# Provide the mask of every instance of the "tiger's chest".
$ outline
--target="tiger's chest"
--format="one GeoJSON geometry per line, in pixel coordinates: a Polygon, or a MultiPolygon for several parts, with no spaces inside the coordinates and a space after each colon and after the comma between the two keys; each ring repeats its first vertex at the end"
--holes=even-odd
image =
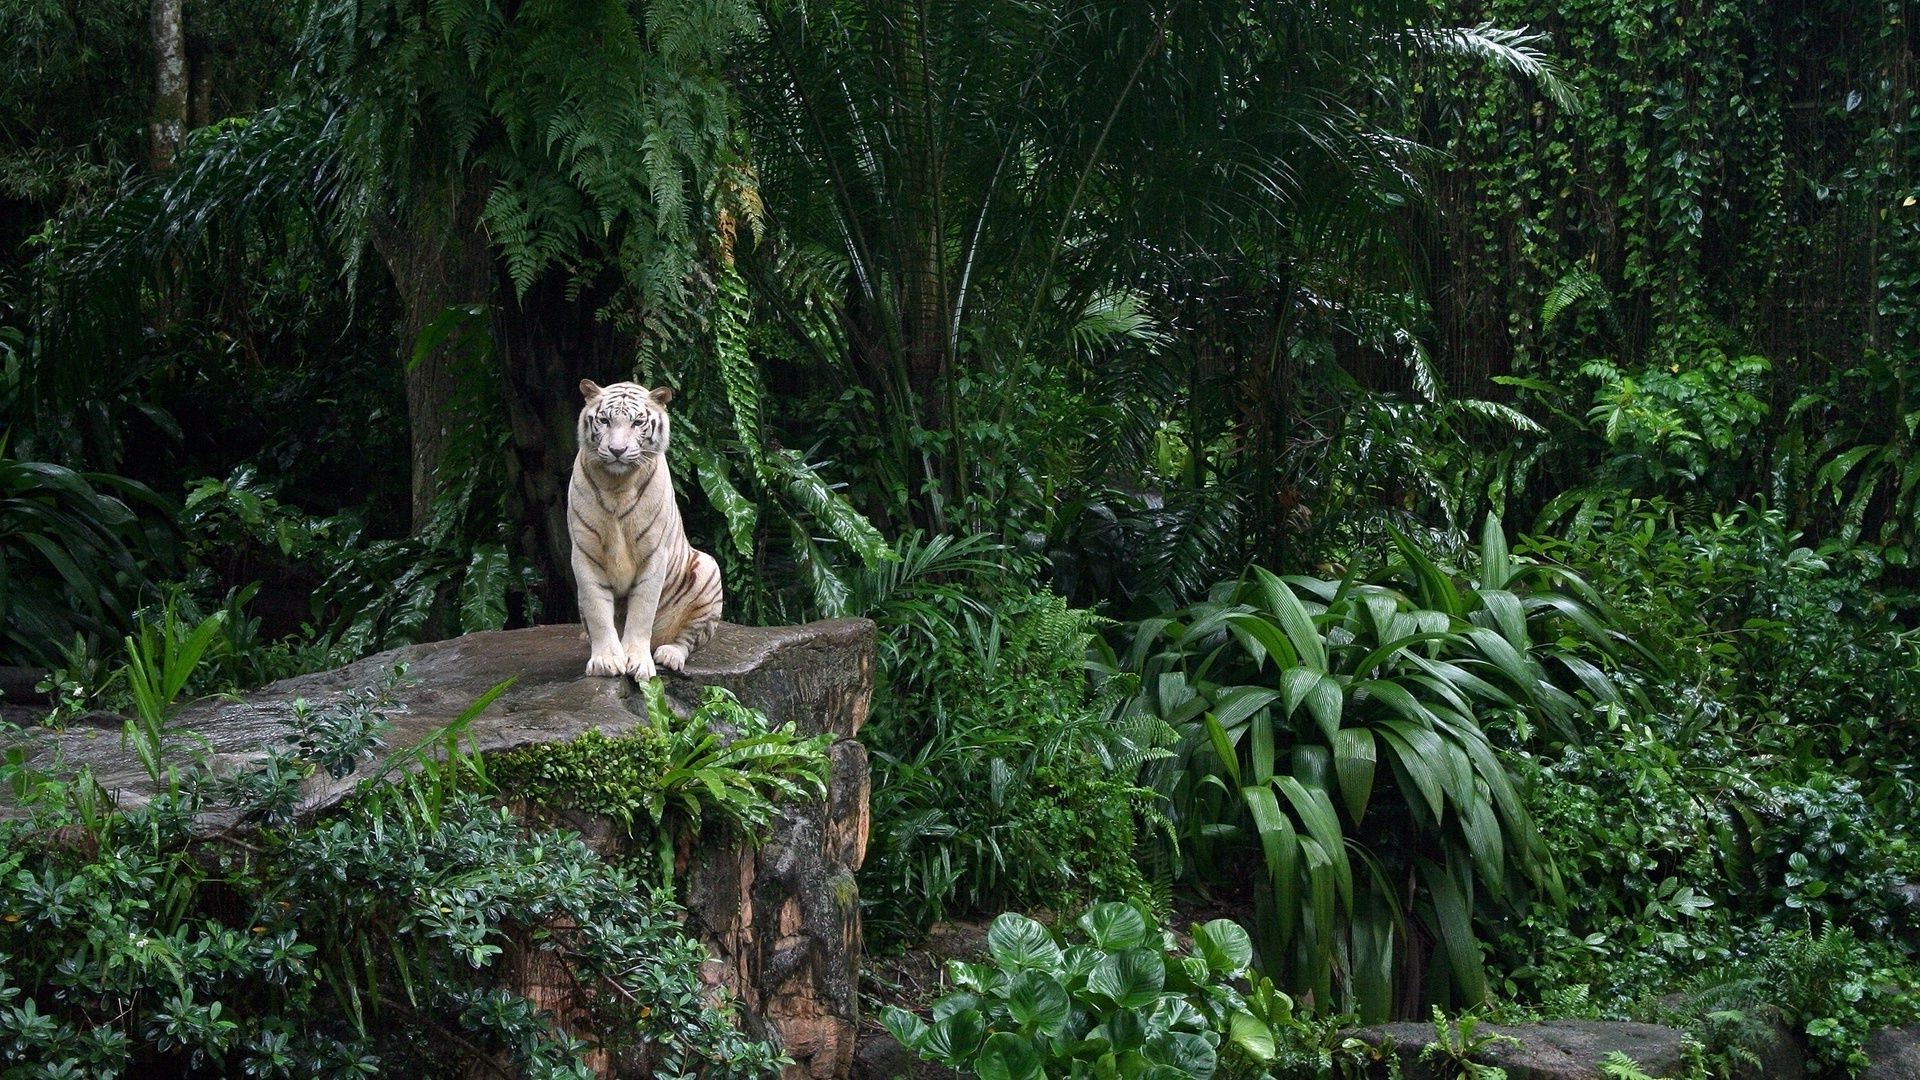
{"type": "Polygon", "coordinates": [[[646,572],[661,550],[657,507],[649,509],[646,498],[637,498],[628,501],[607,519],[605,563],[611,584],[631,586],[646,572]]]}
{"type": "Polygon", "coordinates": [[[676,516],[663,511],[671,507],[671,489],[660,483],[648,483],[624,489],[601,482],[584,473],[576,477],[570,492],[569,518],[570,532],[577,551],[615,594],[630,592],[649,571],[659,571],[654,564],[663,557],[667,530],[677,524],[676,516]]]}

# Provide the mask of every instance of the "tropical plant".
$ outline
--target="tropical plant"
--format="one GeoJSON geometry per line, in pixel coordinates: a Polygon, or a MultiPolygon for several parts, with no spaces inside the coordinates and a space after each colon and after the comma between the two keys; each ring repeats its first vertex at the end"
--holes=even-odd
{"type": "Polygon", "coordinates": [[[933,1003],[931,1023],[897,1007],[887,1009],[882,1021],[899,1042],[922,1058],[987,1077],[1034,1080],[1050,1076],[1111,1077],[1127,1080],[1209,1080],[1216,1075],[1249,1078],[1293,1075],[1287,1068],[1298,1064],[1308,1027],[1294,1016],[1292,1001],[1252,968],[1253,948],[1243,929],[1226,919],[1193,926],[1191,951],[1180,950],[1140,907],[1110,901],[1092,906],[1078,919],[1076,941],[1016,912],[996,917],[986,938],[990,963],[953,962],[951,974],[958,989],[933,1003]]]}
{"type": "Polygon", "coordinates": [[[172,507],[141,484],[108,474],[80,472],[48,462],[18,460],[0,453],[0,645],[13,663],[56,667],[63,649],[79,633],[99,647],[129,630],[151,580],[161,575],[170,556],[172,507]]]}
{"type": "Polygon", "coordinates": [[[1096,617],[1048,593],[972,599],[948,585],[923,586],[882,605],[884,651],[899,657],[862,732],[875,759],[872,847],[861,877],[869,924],[878,937],[911,937],[952,912],[1040,905],[1065,908],[1099,895],[1141,897],[1148,887],[1136,860],[1136,817],[1153,818],[1148,793],[1131,783],[1142,761],[1157,754],[1158,727],[1147,721],[1112,727],[1105,718],[1132,683],[1125,679],[1098,688],[1089,681],[1085,660],[1096,617]]]}
{"type": "Polygon", "coordinates": [[[1340,581],[1278,576],[1257,568],[1249,580],[1222,586],[1210,602],[1140,623],[1121,665],[1141,676],[1141,691],[1127,709],[1157,714],[1181,732],[1177,758],[1150,766],[1144,776],[1162,793],[1200,881],[1229,881],[1228,866],[1256,851],[1254,932],[1265,970],[1324,1010],[1351,1008],[1372,1019],[1406,1007],[1419,990],[1405,981],[1417,955],[1431,949],[1429,985],[1477,1004],[1488,996],[1475,924],[1477,890],[1503,905],[1533,889],[1555,898],[1561,882],[1498,749],[1544,732],[1577,740],[1587,711],[1626,700],[1601,664],[1626,653],[1627,641],[1580,578],[1553,566],[1523,564],[1510,557],[1498,519],[1488,517],[1475,579],[1463,587],[1396,531],[1397,564],[1373,580],[1354,573],[1340,581]]]}
{"type": "MultiPolygon", "coordinates": [[[[356,772],[370,752],[367,702],[355,700],[338,717],[325,710],[298,712],[297,744],[245,782],[189,783],[126,815],[100,811],[86,777],[60,783],[24,769],[15,755],[0,763],[0,778],[32,814],[0,824],[0,952],[0,1067],[61,1075],[127,1075],[187,1069],[254,1075],[366,1076],[397,1069],[425,1077],[486,1065],[542,1077],[585,1076],[587,1052],[644,1050],[661,1076],[764,1076],[781,1062],[774,1050],[740,1035],[726,1002],[715,1003],[697,978],[707,950],[682,932],[671,902],[592,853],[576,835],[530,828],[472,791],[447,786],[478,768],[457,753],[439,769],[409,770],[399,754],[334,817],[302,825],[282,819],[265,833],[222,841],[223,859],[200,859],[208,841],[191,828],[196,797],[226,794],[252,809],[281,806],[309,769],[356,772]],[[538,950],[594,991],[581,1000],[592,1045],[523,995],[503,955],[512,946],[538,950]]],[[[491,692],[455,724],[448,737],[492,698],[491,692]]]]}

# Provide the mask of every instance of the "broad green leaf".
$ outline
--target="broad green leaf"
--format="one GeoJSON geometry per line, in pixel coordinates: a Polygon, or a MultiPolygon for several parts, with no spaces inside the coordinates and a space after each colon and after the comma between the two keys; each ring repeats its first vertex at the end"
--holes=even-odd
{"type": "Polygon", "coordinates": [[[1463,613],[1463,604],[1459,592],[1448,578],[1424,552],[1395,527],[1388,525],[1388,530],[1394,544],[1416,579],[1421,606],[1442,612],[1451,617],[1460,617],[1463,613]]]}
{"type": "Polygon", "coordinates": [[[923,1052],[937,1061],[955,1068],[969,1067],[986,1034],[986,1024],[979,1010],[966,1009],[952,1013],[933,1024],[922,1043],[923,1052]]]}
{"type": "Polygon", "coordinates": [[[1134,948],[1146,942],[1148,935],[1148,925],[1140,912],[1128,904],[1117,902],[1104,902],[1096,905],[1083,914],[1078,921],[1094,945],[1109,952],[1134,948]]]}
{"type": "Polygon", "coordinates": [[[1244,928],[1230,919],[1220,918],[1194,927],[1192,931],[1196,950],[1215,975],[1236,975],[1250,966],[1253,956],[1252,943],[1244,928]]]}
{"type": "Polygon", "coordinates": [[[1047,1080],[1041,1057],[1029,1040],[1016,1033],[1000,1031],[993,1033],[987,1037],[973,1066],[979,1080],[1047,1080]]]}
{"type": "Polygon", "coordinates": [[[1519,597],[1508,591],[1496,589],[1483,589],[1476,593],[1482,604],[1484,613],[1492,622],[1492,628],[1497,630],[1517,650],[1524,650],[1530,647],[1530,638],[1527,630],[1525,610],[1519,597]]]}
{"type": "Polygon", "coordinates": [[[1281,809],[1271,786],[1243,787],[1242,794],[1261,845],[1273,899],[1275,943],[1283,949],[1291,942],[1300,910],[1299,846],[1296,832],[1291,821],[1281,809]]]}
{"type": "Polygon", "coordinates": [[[1104,1023],[1089,1032],[1090,1037],[1107,1041],[1114,1053],[1123,1054],[1136,1050],[1145,1045],[1148,1035],[1147,1028],[1140,1012],[1130,1008],[1109,1013],[1104,1023]]]}
{"type": "Polygon", "coordinates": [[[1299,657],[1292,643],[1279,627],[1262,615],[1242,612],[1230,616],[1229,623],[1254,662],[1256,669],[1263,667],[1265,656],[1271,656],[1282,670],[1300,665],[1299,657]]]}
{"type": "Polygon", "coordinates": [[[1087,986],[1089,991],[1106,997],[1125,1009],[1140,1008],[1156,1000],[1164,988],[1166,974],[1164,959],[1155,949],[1135,948],[1108,955],[1089,975],[1087,986]]]}
{"type": "Polygon", "coordinates": [[[1484,588],[1493,589],[1505,589],[1512,576],[1513,570],[1502,523],[1495,514],[1489,513],[1483,525],[1481,549],[1481,581],[1484,588]]]}
{"type": "Polygon", "coordinates": [[[1273,1060],[1277,1051],[1277,1046],[1272,1030],[1264,1021],[1246,1011],[1236,1011],[1229,1017],[1228,1032],[1230,1041],[1257,1064],[1267,1064],[1273,1060]]]}
{"type": "Polygon", "coordinates": [[[1378,731],[1394,754],[1391,760],[1407,779],[1411,782],[1429,810],[1433,821],[1443,820],[1444,796],[1441,781],[1435,765],[1443,751],[1437,737],[1430,731],[1402,721],[1384,721],[1378,725],[1378,731]]]}
{"type": "MultiPolygon", "coordinates": [[[[1345,836],[1337,814],[1324,791],[1306,787],[1293,778],[1284,776],[1274,778],[1273,786],[1288,799],[1296,815],[1313,838],[1325,849],[1335,885],[1337,898],[1342,906],[1350,906],[1352,893],[1351,867],[1346,852],[1345,836]]],[[[1332,924],[1323,921],[1320,925],[1324,928],[1332,924]]]]}
{"type": "Polygon", "coordinates": [[[702,446],[691,446],[685,452],[692,458],[697,479],[709,502],[723,514],[734,549],[744,558],[753,558],[755,546],[754,536],[758,518],[758,507],[732,484],[724,458],[702,446]]]}
{"type": "Polygon", "coordinates": [[[1070,1001],[1067,992],[1050,973],[1028,969],[1020,973],[1009,986],[1005,999],[1009,1016],[1024,1029],[1030,1029],[1056,1038],[1063,1032],[1070,1016],[1070,1001]]]}
{"type": "Polygon", "coordinates": [[[1215,693],[1212,713],[1222,727],[1230,730],[1243,723],[1250,717],[1282,696],[1279,692],[1260,686],[1233,686],[1215,693]]]}
{"type": "Polygon", "coordinates": [[[1230,778],[1233,786],[1239,786],[1242,782],[1241,772],[1237,753],[1229,735],[1211,715],[1202,717],[1203,725],[1215,754],[1230,778]]]}
{"type": "Polygon", "coordinates": [[[1357,826],[1364,817],[1373,786],[1377,762],[1375,736],[1367,728],[1349,728],[1337,731],[1333,744],[1334,769],[1341,794],[1350,817],[1357,826]]]}
{"type": "Polygon", "coordinates": [[[1431,725],[1434,721],[1433,713],[1404,687],[1393,681],[1385,679],[1372,679],[1354,683],[1353,689],[1357,695],[1364,695],[1384,704],[1405,720],[1425,726],[1431,725]]]}
{"type": "Polygon", "coordinates": [[[1472,924],[1471,913],[1465,893],[1447,870],[1422,858],[1417,865],[1422,879],[1428,888],[1437,924],[1433,929],[1446,952],[1450,967],[1468,1005],[1477,1005],[1487,1000],[1487,984],[1472,924]]]}
{"type": "Polygon", "coordinates": [[[896,1006],[889,1006],[882,1011],[882,1024],[891,1035],[904,1047],[910,1050],[916,1050],[930,1029],[929,1025],[914,1013],[896,1006]]]}
{"type": "Polygon", "coordinates": [[[1317,671],[1324,672],[1328,670],[1328,660],[1323,639],[1309,614],[1298,598],[1287,585],[1269,571],[1256,567],[1255,572],[1259,580],[1271,612],[1277,619],[1299,657],[1299,662],[1317,671]]]}
{"type": "Polygon", "coordinates": [[[498,630],[504,628],[507,618],[507,595],[509,572],[509,557],[505,547],[498,545],[481,545],[476,547],[466,570],[460,593],[460,624],[463,633],[498,630]]]}
{"type": "Polygon", "coordinates": [[[1045,926],[1030,918],[1015,912],[1006,912],[995,918],[988,931],[988,950],[997,964],[1010,971],[1034,968],[1049,970],[1059,968],[1063,954],[1045,926]]]}
{"type": "Polygon", "coordinates": [[[1204,1036],[1193,1032],[1175,1031],[1149,1042],[1143,1051],[1147,1060],[1179,1070],[1180,1075],[1191,1080],[1210,1080],[1217,1067],[1217,1055],[1214,1045],[1204,1036]]]}
{"type": "Polygon", "coordinates": [[[1306,704],[1324,736],[1331,742],[1342,725],[1344,702],[1344,691],[1338,680],[1330,675],[1321,675],[1307,693],[1306,704]]]}

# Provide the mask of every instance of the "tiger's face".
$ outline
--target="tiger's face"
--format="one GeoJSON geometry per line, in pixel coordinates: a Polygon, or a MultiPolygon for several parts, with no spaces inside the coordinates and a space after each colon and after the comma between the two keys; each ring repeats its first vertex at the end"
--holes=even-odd
{"type": "Polygon", "coordinates": [[[602,387],[589,380],[582,380],[580,387],[585,403],[578,420],[579,445],[604,467],[615,474],[627,472],[641,463],[646,456],[664,454],[668,446],[669,422],[664,407],[673,395],[671,388],[661,387],[650,390],[631,382],[621,382],[602,387]]]}

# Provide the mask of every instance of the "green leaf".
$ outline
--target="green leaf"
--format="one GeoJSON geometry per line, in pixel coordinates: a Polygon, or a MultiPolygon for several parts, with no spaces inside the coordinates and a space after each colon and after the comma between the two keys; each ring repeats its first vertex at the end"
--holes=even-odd
{"type": "Polygon", "coordinates": [[[1214,1045],[1204,1036],[1193,1032],[1175,1031],[1151,1041],[1145,1048],[1143,1056],[1151,1062],[1178,1070],[1180,1075],[1191,1080],[1210,1080],[1217,1068],[1217,1055],[1214,1045]]]}
{"type": "Polygon", "coordinates": [[[1230,1015],[1228,1023],[1229,1040],[1256,1063],[1263,1065],[1272,1062],[1277,1052],[1277,1044],[1271,1028],[1262,1020],[1245,1011],[1237,1011],[1230,1015]]]}
{"type": "Polygon", "coordinates": [[[979,1080],[1047,1080],[1041,1057],[1029,1040],[1017,1033],[998,1031],[987,1037],[973,1066],[979,1080]]]}
{"type": "Polygon", "coordinates": [[[1134,948],[1146,942],[1148,935],[1148,925],[1140,912],[1128,904],[1117,902],[1104,902],[1096,905],[1083,914],[1078,922],[1087,933],[1092,944],[1106,951],[1116,951],[1134,948]]]}
{"type": "Polygon", "coordinates": [[[1364,817],[1373,786],[1377,761],[1377,752],[1374,734],[1366,728],[1349,728],[1336,731],[1332,749],[1335,774],[1343,801],[1353,822],[1358,825],[1364,817]]]}
{"type": "Polygon", "coordinates": [[[1244,928],[1230,919],[1220,918],[1194,927],[1192,931],[1196,950],[1205,961],[1210,971],[1217,975],[1237,975],[1250,966],[1253,958],[1253,945],[1244,928]]]}
{"type": "Polygon", "coordinates": [[[1006,912],[995,918],[988,931],[988,949],[995,962],[1010,972],[1032,968],[1051,970],[1058,968],[1062,960],[1061,950],[1045,926],[1030,918],[1015,912],[1006,912]]]}
{"type": "Polygon", "coordinates": [[[758,508],[732,484],[724,458],[702,446],[692,444],[683,451],[692,459],[699,484],[713,506],[721,512],[726,521],[730,538],[737,552],[744,558],[753,558],[758,508]]]}
{"type": "Polygon", "coordinates": [[[1324,642],[1305,607],[1289,587],[1275,575],[1263,568],[1256,567],[1255,571],[1272,614],[1276,617],[1303,665],[1322,673],[1328,670],[1328,660],[1324,642]]]}
{"type": "Polygon", "coordinates": [[[1139,1008],[1154,1002],[1163,990],[1166,976],[1164,958],[1154,949],[1134,948],[1107,956],[1089,975],[1087,987],[1089,991],[1106,997],[1122,1008],[1139,1008]]]}
{"type": "Polygon", "coordinates": [[[460,591],[460,620],[462,633],[498,630],[505,626],[507,617],[507,592],[509,577],[509,557],[505,547],[498,545],[479,545],[475,549],[467,567],[460,591]]]}
{"type": "Polygon", "coordinates": [[[1051,1037],[1058,1037],[1063,1033],[1070,1017],[1071,1003],[1067,992],[1050,973],[1027,969],[1014,979],[1006,993],[1005,1001],[1009,1016],[1024,1029],[1040,1032],[1051,1037]]]}
{"type": "Polygon", "coordinates": [[[1484,589],[1505,589],[1513,573],[1512,565],[1502,523],[1495,514],[1489,512],[1483,525],[1481,549],[1481,582],[1484,589]]]}
{"type": "Polygon", "coordinates": [[[972,1009],[964,1009],[950,1014],[934,1023],[922,1044],[925,1053],[940,1063],[956,1068],[969,1067],[986,1035],[986,1024],[980,1012],[972,1009]]]}

